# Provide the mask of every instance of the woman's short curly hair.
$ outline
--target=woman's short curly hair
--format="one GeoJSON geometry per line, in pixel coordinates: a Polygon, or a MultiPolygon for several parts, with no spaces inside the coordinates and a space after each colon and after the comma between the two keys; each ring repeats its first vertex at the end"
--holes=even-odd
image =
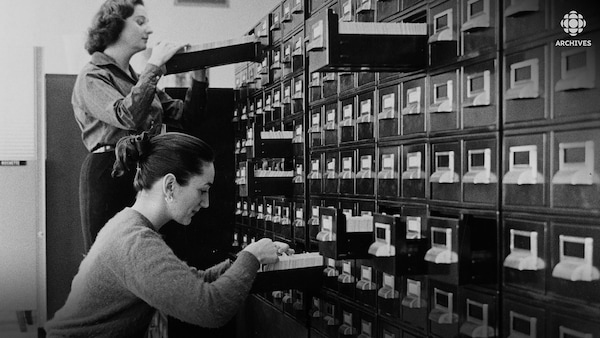
{"type": "Polygon", "coordinates": [[[119,37],[123,29],[126,19],[133,15],[134,11],[136,5],[144,5],[143,0],[106,0],[94,17],[90,29],[89,27],[85,48],[90,55],[97,51],[103,52],[107,46],[116,41],[119,37]]]}

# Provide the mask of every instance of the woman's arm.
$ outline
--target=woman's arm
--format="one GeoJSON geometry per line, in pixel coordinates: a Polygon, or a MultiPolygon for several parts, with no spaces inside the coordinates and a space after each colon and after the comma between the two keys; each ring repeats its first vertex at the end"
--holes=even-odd
{"type": "Polygon", "coordinates": [[[200,278],[206,282],[213,282],[231,266],[232,262],[228,258],[228,260],[222,262],[214,266],[204,270],[199,270],[195,268],[191,268],[194,273],[200,278]]]}
{"type": "Polygon", "coordinates": [[[86,111],[97,119],[121,129],[130,130],[139,130],[143,125],[148,117],[148,112],[156,91],[156,85],[162,74],[162,69],[149,63],[141,74],[138,81],[125,96],[117,86],[125,86],[125,83],[116,83],[125,80],[120,79],[107,68],[98,68],[84,74],[82,82],[75,90],[74,103],[85,105],[86,111]]]}
{"type": "Polygon", "coordinates": [[[132,243],[124,253],[114,253],[126,260],[120,264],[125,286],[132,292],[151,306],[183,321],[206,327],[218,327],[227,323],[237,312],[250,290],[260,264],[255,255],[249,252],[241,252],[233,264],[213,282],[206,282],[191,270],[189,266],[177,258],[166,244],[157,234],[148,232],[140,239],[140,243],[132,243]]]}

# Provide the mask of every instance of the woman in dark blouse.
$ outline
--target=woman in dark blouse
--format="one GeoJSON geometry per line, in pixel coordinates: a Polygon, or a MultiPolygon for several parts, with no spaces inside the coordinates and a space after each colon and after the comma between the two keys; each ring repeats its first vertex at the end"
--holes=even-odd
{"type": "MultiPolygon", "coordinates": [[[[112,165],[115,161],[114,147],[121,137],[146,131],[152,136],[165,132],[165,119],[180,120],[190,103],[174,99],[158,88],[157,83],[165,71],[165,64],[184,44],[165,42],[156,43],[141,74],[137,74],[130,65],[131,56],[146,49],[149,37],[153,33],[143,0],[107,0],[95,16],[90,27],[85,47],[91,56],[90,62],[84,66],[76,81],[72,97],[75,118],[82,132],[82,140],[89,153],[81,168],[79,195],[82,227],[86,252],[90,248],[99,230],[114,214],[133,203],[135,196],[131,174],[118,178],[111,178],[112,165]]],[[[193,81],[192,92],[189,98],[194,98],[201,87],[197,81],[193,81]]],[[[192,73],[193,80],[204,72],[192,73]]]]}

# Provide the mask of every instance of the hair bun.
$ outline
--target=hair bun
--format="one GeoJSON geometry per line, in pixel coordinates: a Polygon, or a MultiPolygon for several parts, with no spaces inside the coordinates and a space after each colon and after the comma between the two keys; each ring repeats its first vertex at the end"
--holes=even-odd
{"type": "Polygon", "coordinates": [[[147,156],[150,151],[150,138],[147,132],[140,133],[142,134],[126,136],[120,139],[117,143],[115,151],[116,159],[113,169],[112,176],[117,177],[122,176],[127,171],[129,171],[137,167],[140,161],[141,161],[147,156]]]}
{"type": "Polygon", "coordinates": [[[136,155],[132,154],[129,156],[134,155],[131,157],[137,157],[133,160],[138,161],[144,157],[147,154],[149,146],[149,139],[150,139],[147,132],[142,132],[141,134],[133,136],[130,138],[130,142],[134,145],[136,151],[136,155]]]}

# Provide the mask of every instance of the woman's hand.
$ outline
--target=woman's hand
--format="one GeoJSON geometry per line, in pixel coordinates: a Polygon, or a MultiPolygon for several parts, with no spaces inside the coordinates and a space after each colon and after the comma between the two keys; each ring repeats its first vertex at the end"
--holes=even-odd
{"type": "Polygon", "coordinates": [[[152,48],[152,53],[147,62],[153,64],[158,67],[162,67],[170,58],[180,50],[189,45],[182,43],[176,43],[160,41],[152,48]]]}
{"type": "Polygon", "coordinates": [[[261,239],[248,245],[243,251],[247,251],[254,255],[258,259],[261,264],[272,264],[278,262],[278,252],[279,248],[271,239],[265,238],[261,239]]]}

